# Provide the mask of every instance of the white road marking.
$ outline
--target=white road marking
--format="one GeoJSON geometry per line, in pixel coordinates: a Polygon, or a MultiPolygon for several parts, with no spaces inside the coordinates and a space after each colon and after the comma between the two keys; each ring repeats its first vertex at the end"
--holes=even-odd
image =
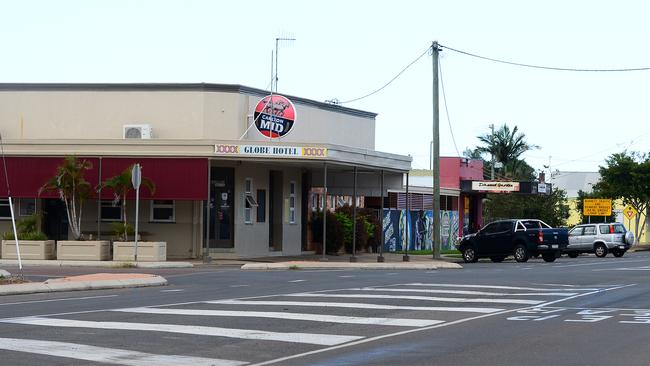
{"type": "Polygon", "coordinates": [[[555,265],[552,267],[557,268],[561,268],[572,267],[583,266],[604,265],[619,264],[624,263],[643,262],[647,262],[647,258],[643,260],[633,260],[621,261],[619,260],[615,261],[599,260],[595,262],[585,263],[576,264],[560,265],[555,265]]]}
{"type": "Polygon", "coordinates": [[[489,292],[475,291],[453,290],[423,289],[416,289],[398,288],[400,289],[390,288],[365,287],[363,288],[355,288],[347,289],[345,290],[362,291],[396,292],[434,293],[443,293],[463,295],[474,295],[478,296],[482,295],[489,296],[570,296],[575,295],[578,293],[564,292],[558,293],[552,292],[532,293],[509,293],[489,292]]]}
{"type": "Polygon", "coordinates": [[[354,308],[367,309],[394,310],[434,311],[462,312],[485,313],[487,314],[502,311],[505,309],[480,307],[431,307],[409,306],[385,305],[379,304],[336,302],[311,302],[289,301],[259,301],[237,300],[217,300],[213,301],[206,301],[205,303],[213,304],[236,305],[253,305],[276,306],[295,306],[318,307],[354,308]]]}
{"type": "Polygon", "coordinates": [[[12,305],[25,304],[34,303],[53,302],[62,301],[85,300],[103,298],[107,298],[119,296],[120,295],[104,295],[102,296],[98,296],[80,297],[70,298],[54,299],[42,300],[26,301],[18,302],[4,303],[0,303],[0,306],[12,305]]]}
{"type": "Polygon", "coordinates": [[[598,288],[587,288],[555,289],[544,288],[524,287],[505,286],[483,285],[476,285],[438,284],[416,283],[410,283],[401,285],[405,286],[416,286],[439,287],[466,288],[475,288],[498,289],[514,290],[537,291],[592,291],[601,290],[598,288]]]}
{"type": "Polygon", "coordinates": [[[264,340],[323,345],[335,345],[365,338],[360,336],[349,336],[308,333],[274,332],[250,329],[236,329],[215,327],[166,324],[115,322],[88,321],[35,317],[25,317],[23,318],[4,319],[0,322],[29,325],[43,326],[98,329],[129,330],[162,332],[208,336],[224,337],[245,339],[264,340]]]}
{"type": "Polygon", "coordinates": [[[594,269],[591,271],[650,271],[650,266],[643,266],[641,267],[630,267],[614,268],[594,269]]]}
{"type": "Polygon", "coordinates": [[[289,283],[293,283],[304,282],[307,280],[300,279],[298,280],[294,280],[288,281],[289,283]]]}
{"type": "Polygon", "coordinates": [[[348,275],[342,275],[337,277],[342,278],[352,278],[356,276],[348,275]]]}
{"type": "Polygon", "coordinates": [[[171,289],[167,290],[162,290],[159,292],[181,292],[186,290],[183,289],[171,289]]]}
{"type": "Polygon", "coordinates": [[[240,287],[248,287],[251,285],[243,284],[241,285],[230,285],[229,287],[233,288],[240,287]]]}
{"type": "Polygon", "coordinates": [[[235,366],[248,364],[247,362],[219,359],[213,359],[189,356],[171,355],[160,355],[127,350],[101,347],[72,343],[9,338],[0,338],[0,349],[12,351],[31,353],[95,362],[132,366],[166,366],[170,365],[205,366],[235,366]]]}
{"type": "Polygon", "coordinates": [[[444,302],[478,303],[494,303],[517,304],[523,304],[534,305],[542,303],[544,301],[515,299],[499,299],[477,298],[455,298],[439,297],[417,296],[385,295],[352,294],[333,294],[311,293],[298,293],[296,294],[289,294],[284,296],[297,297],[315,297],[338,298],[361,298],[384,299],[394,299],[417,300],[437,301],[444,302]]]}
{"type": "Polygon", "coordinates": [[[298,320],[335,323],[350,324],[379,325],[391,326],[420,327],[438,324],[444,322],[439,320],[397,318],[375,317],[364,317],[328,315],[301,313],[271,312],[241,311],[211,310],[181,309],[164,309],[156,308],[140,307],[136,308],[117,309],[112,311],[136,313],[176,315],[207,316],[241,317],[254,318],[271,318],[287,320],[298,320]]]}

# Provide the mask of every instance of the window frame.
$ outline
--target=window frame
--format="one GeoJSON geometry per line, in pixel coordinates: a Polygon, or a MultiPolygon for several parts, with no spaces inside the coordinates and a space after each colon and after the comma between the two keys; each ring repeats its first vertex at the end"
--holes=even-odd
{"type": "Polygon", "coordinates": [[[111,200],[104,199],[100,200],[100,207],[101,221],[104,222],[118,222],[123,221],[123,217],[122,208],[120,202],[122,201],[119,201],[117,205],[113,204],[114,200],[111,200]],[[119,218],[107,218],[104,214],[104,210],[103,210],[105,207],[113,209],[117,209],[117,212],[119,212],[119,218]]]}
{"type": "Polygon", "coordinates": [[[296,182],[294,181],[290,181],[289,184],[289,197],[288,220],[289,224],[295,224],[296,222],[296,188],[296,182]]]}
{"type": "Polygon", "coordinates": [[[20,198],[18,201],[18,216],[23,217],[28,217],[33,215],[36,214],[37,210],[37,203],[36,198],[20,198]],[[27,200],[32,201],[33,199],[33,203],[34,211],[32,212],[27,214],[23,214],[22,210],[25,206],[25,203],[27,200]]]}
{"type": "Polygon", "coordinates": [[[0,213],[5,206],[9,209],[8,216],[0,216],[0,220],[12,219],[11,218],[11,209],[9,201],[9,198],[4,198],[0,199],[0,213]]]}
{"type": "Polygon", "coordinates": [[[244,213],[244,224],[253,224],[253,219],[252,215],[254,207],[258,207],[259,206],[255,198],[252,194],[253,188],[253,178],[244,178],[244,195],[243,199],[244,213]]]}
{"type": "Polygon", "coordinates": [[[176,213],[176,200],[151,200],[150,207],[150,214],[149,221],[153,223],[176,223],[175,211],[176,213]],[[172,219],[156,219],[154,213],[157,208],[172,208],[172,219]],[[171,204],[165,203],[167,204],[156,203],[156,201],[160,202],[164,201],[165,202],[171,202],[171,204]]]}

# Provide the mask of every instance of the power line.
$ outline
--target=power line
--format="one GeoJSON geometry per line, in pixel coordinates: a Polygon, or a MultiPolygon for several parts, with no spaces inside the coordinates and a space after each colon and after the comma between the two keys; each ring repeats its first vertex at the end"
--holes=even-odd
{"type": "Polygon", "coordinates": [[[339,101],[338,99],[334,98],[330,100],[326,101],[333,104],[345,104],[357,101],[371,96],[379,92],[385,88],[389,85],[399,77],[408,69],[414,64],[418,61],[432,49],[429,46],[425,51],[405,67],[395,76],[388,82],[378,89],[370,93],[360,97],[344,101],[339,101]]]}
{"type": "Polygon", "coordinates": [[[456,152],[459,157],[461,156],[458,149],[455,139],[453,130],[449,115],[445,90],[442,71],[442,67],[440,61],[439,63],[439,72],[440,80],[443,96],[443,100],[444,102],[447,119],[451,134],[452,139],[456,152]]]}
{"type": "Polygon", "coordinates": [[[458,53],[477,58],[489,61],[505,64],[516,66],[546,70],[580,72],[624,72],[645,71],[649,71],[650,67],[629,68],[607,69],[595,69],[573,68],[557,67],[527,64],[510,61],[488,57],[460,50],[444,45],[440,45],[441,47],[458,53]]]}

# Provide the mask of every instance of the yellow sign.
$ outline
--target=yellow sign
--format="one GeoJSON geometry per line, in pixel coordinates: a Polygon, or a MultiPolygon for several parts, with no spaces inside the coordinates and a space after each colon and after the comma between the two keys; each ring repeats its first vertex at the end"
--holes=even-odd
{"type": "Polygon", "coordinates": [[[583,216],[611,216],[612,212],[611,207],[612,203],[611,199],[584,199],[583,210],[583,216]]]}
{"type": "Polygon", "coordinates": [[[263,157],[294,158],[324,158],[328,157],[328,149],[323,147],[313,146],[307,146],[301,147],[295,146],[273,145],[259,145],[237,144],[216,144],[213,152],[217,155],[231,155],[257,157],[263,157]]]}
{"type": "Polygon", "coordinates": [[[627,205],[623,210],[623,213],[630,221],[638,212],[633,206],[629,205],[627,205]]]}

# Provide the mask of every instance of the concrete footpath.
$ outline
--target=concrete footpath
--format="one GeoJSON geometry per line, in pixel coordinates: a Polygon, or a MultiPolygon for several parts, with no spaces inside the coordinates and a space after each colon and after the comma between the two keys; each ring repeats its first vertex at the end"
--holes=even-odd
{"type": "Polygon", "coordinates": [[[0,295],[8,295],[38,293],[65,291],[74,291],[108,289],[156,286],[162,286],[167,284],[167,280],[161,276],[139,273],[97,273],[87,275],[73,276],[48,280],[44,282],[36,283],[32,282],[0,285],[0,295]]]}
{"type": "Polygon", "coordinates": [[[407,257],[409,261],[404,261],[404,256],[400,254],[387,253],[383,255],[384,262],[377,261],[378,255],[373,253],[363,253],[357,255],[351,260],[351,255],[333,256],[307,255],[292,257],[270,257],[255,259],[251,259],[241,266],[241,270],[287,270],[310,269],[308,270],[345,269],[390,270],[426,270],[449,269],[460,269],[463,267],[451,259],[446,259],[434,260],[431,256],[417,255],[411,255],[407,257]]]}
{"type": "MultiPolygon", "coordinates": [[[[35,266],[39,267],[43,266],[64,267],[91,267],[114,268],[188,268],[192,268],[193,264],[189,262],[170,261],[158,262],[142,262],[120,261],[100,261],[48,260],[22,260],[23,266],[28,267],[35,266]]],[[[0,267],[7,266],[18,266],[18,261],[11,259],[0,259],[0,267]]]]}

